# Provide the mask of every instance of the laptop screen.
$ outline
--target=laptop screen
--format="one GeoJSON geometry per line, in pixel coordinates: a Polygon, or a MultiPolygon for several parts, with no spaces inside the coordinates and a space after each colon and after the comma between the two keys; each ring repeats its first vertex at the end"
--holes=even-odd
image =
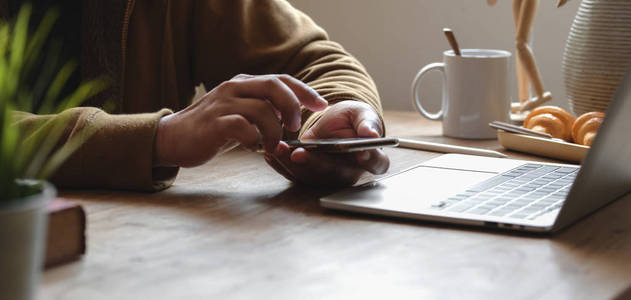
{"type": "Polygon", "coordinates": [[[581,169],[557,218],[554,227],[554,231],[562,228],[631,191],[631,70],[630,68],[621,83],[614,98],[608,107],[604,121],[582,165],[581,169]]]}

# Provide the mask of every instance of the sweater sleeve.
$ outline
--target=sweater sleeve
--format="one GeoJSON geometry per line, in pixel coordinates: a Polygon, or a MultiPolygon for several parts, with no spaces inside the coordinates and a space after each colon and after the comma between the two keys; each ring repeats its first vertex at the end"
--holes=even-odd
{"type": "MultiPolygon", "coordinates": [[[[281,73],[289,74],[308,84],[332,104],[345,100],[362,101],[372,106],[381,118],[382,110],[376,86],[364,66],[337,43],[329,40],[328,35],[307,16],[283,0],[235,0],[231,1],[209,0],[199,0],[196,5],[193,28],[193,77],[209,87],[214,87],[222,81],[240,73],[260,74],[281,73]]],[[[302,126],[301,134],[316,121],[322,112],[313,113],[303,108],[302,126]]],[[[290,138],[295,138],[295,134],[286,133],[290,138]]]]}
{"type": "Polygon", "coordinates": [[[61,187],[86,188],[103,188],[122,189],[142,191],[156,191],[166,188],[172,184],[179,169],[175,167],[153,167],[153,147],[158,121],[162,116],[170,114],[170,110],[164,109],[155,113],[124,115],[110,115],[99,109],[90,107],[81,107],[67,110],[57,115],[37,115],[21,112],[14,112],[14,123],[20,130],[24,139],[57,122],[68,122],[58,144],[59,146],[76,135],[86,132],[91,132],[88,139],[68,158],[50,179],[53,183],[61,187]]]}

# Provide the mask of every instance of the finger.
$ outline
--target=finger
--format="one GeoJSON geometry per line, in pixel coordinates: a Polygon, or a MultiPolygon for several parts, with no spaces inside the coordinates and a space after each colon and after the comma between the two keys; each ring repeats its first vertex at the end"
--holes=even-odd
{"type": "Polygon", "coordinates": [[[289,87],[276,77],[263,76],[240,80],[238,85],[234,85],[233,95],[238,97],[268,100],[281,113],[283,125],[290,131],[295,131],[299,130],[301,123],[300,103],[298,98],[289,87]]]}
{"type": "Polygon", "coordinates": [[[284,75],[278,75],[278,78],[290,88],[298,98],[303,105],[307,108],[313,111],[319,111],[324,109],[328,106],[328,102],[322,97],[312,88],[308,85],[301,81],[291,76],[283,74],[284,75]]]}
{"type": "Polygon", "coordinates": [[[269,152],[273,152],[278,144],[283,134],[281,126],[275,114],[275,112],[272,106],[269,102],[257,99],[245,98],[235,98],[222,104],[220,111],[224,112],[227,114],[239,114],[246,118],[248,121],[256,126],[260,132],[265,150],[269,152]]]}
{"type": "Polygon", "coordinates": [[[252,150],[256,150],[259,140],[259,133],[255,126],[250,123],[247,119],[240,115],[232,114],[221,116],[215,119],[214,124],[218,136],[225,141],[234,140],[238,141],[242,145],[252,150]]]}
{"type": "Polygon", "coordinates": [[[285,168],[286,172],[278,171],[282,174],[290,173],[290,177],[283,175],[295,182],[312,185],[349,186],[356,182],[364,171],[363,169],[357,167],[354,162],[349,165],[348,161],[354,161],[352,155],[348,154],[334,155],[307,153],[310,157],[303,163],[297,163],[293,160],[293,156],[296,152],[304,151],[304,149],[297,149],[292,152],[288,145],[284,142],[280,142],[275,152],[269,155],[285,168]]]}
{"type": "Polygon", "coordinates": [[[278,158],[288,161],[289,158],[292,153],[292,151],[288,144],[284,141],[280,141],[274,152],[272,154],[278,158]]]}
{"type": "Polygon", "coordinates": [[[308,159],[309,152],[304,149],[305,148],[300,147],[295,149],[294,150],[291,154],[291,158],[290,156],[291,161],[297,164],[303,164],[307,162],[309,158],[308,159]]]}
{"type": "Polygon", "coordinates": [[[289,157],[290,162],[295,165],[300,165],[301,168],[306,169],[317,170],[336,173],[342,177],[348,177],[352,174],[363,172],[354,161],[353,156],[347,153],[339,153],[335,154],[327,153],[317,153],[309,152],[302,148],[298,148],[293,151],[289,157]]]}
{"type": "Polygon", "coordinates": [[[288,179],[295,182],[299,182],[299,176],[297,176],[295,171],[292,171],[292,164],[289,158],[291,154],[291,150],[287,143],[281,140],[273,153],[266,153],[265,155],[269,157],[275,168],[279,173],[288,179]]]}
{"type": "MultiPolygon", "coordinates": [[[[325,109],[328,105],[328,101],[322,97],[312,88],[308,85],[292,76],[285,74],[272,74],[268,75],[263,75],[258,77],[276,77],[288,86],[297,97],[302,104],[309,109],[313,111],[319,111],[325,109]]],[[[256,76],[247,74],[240,74],[232,78],[238,80],[243,80],[255,78],[256,76]]]]}
{"type": "Polygon", "coordinates": [[[359,137],[380,137],[383,133],[383,128],[382,123],[377,113],[369,105],[363,105],[367,108],[356,111],[356,115],[353,119],[353,126],[356,132],[359,137]]]}
{"type": "Polygon", "coordinates": [[[291,181],[296,181],[296,177],[291,174],[286,166],[285,166],[275,157],[269,153],[265,153],[264,158],[267,164],[273,168],[276,172],[280,174],[287,179],[291,181]]]}
{"type": "MultiPolygon", "coordinates": [[[[377,128],[378,128],[374,121],[375,120],[363,120],[358,124],[356,128],[356,132],[358,137],[372,138],[376,138],[381,136],[381,134],[377,128]]],[[[376,121],[379,122],[381,121],[376,121]]]]}
{"type": "Polygon", "coordinates": [[[388,170],[390,162],[388,156],[380,149],[370,150],[362,151],[355,153],[355,155],[358,167],[359,167],[373,174],[379,175],[384,173],[388,170]]]}
{"type": "Polygon", "coordinates": [[[367,171],[373,174],[383,174],[388,170],[390,162],[388,157],[382,150],[378,149],[361,151],[353,153],[355,159],[346,159],[347,156],[339,154],[319,154],[309,152],[302,148],[296,148],[291,154],[291,161],[296,164],[307,165],[311,163],[320,162],[320,167],[324,168],[329,167],[334,168],[342,166],[349,168],[359,169],[367,171]],[[330,161],[335,157],[341,158],[338,160],[330,161]],[[321,156],[326,155],[326,159],[321,156]]]}
{"type": "Polygon", "coordinates": [[[350,167],[343,163],[329,156],[316,159],[310,159],[299,165],[292,160],[282,161],[293,170],[297,170],[293,173],[299,174],[297,181],[311,185],[347,186],[354,184],[361,176],[364,171],[362,169],[355,167],[350,167]]]}
{"type": "MultiPolygon", "coordinates": [[[[239,85],[234,85],[234,91],[235,95],[242,97],[265,99],[271,102],[274,106],[281,114],[283,122],[289,131],[295,131],[299,130],[301,123],[300,105],[302,102],[294,92],[281,80],[276,76],[260,76],[242,80],[239,85]]],[[[309,103],[308,98],[304,103],[309,103]]]]}

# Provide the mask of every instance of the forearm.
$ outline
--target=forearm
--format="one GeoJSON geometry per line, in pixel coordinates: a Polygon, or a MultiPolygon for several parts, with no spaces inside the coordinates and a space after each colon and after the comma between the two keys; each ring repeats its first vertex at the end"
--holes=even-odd
{"type": "MultiPolygon", "coordinates": [[[[85,107],[72,109],[62,113],[66,115],[65,120],[69,120],[58,144],[61,145],[74,136],[86,130],[93,131],[81,147],[67,159],[52,177],[51,181],[60,187],[101,188],[123,189],[145,191],[153,191],[166,188],[171,184],[177,173],[178,168],[164,168],[154,167],[153,156],[153,148],[158,121],[163,116],[169,114],[169,109],[154,113],[127,115],[110,115],[96,108],[85,107]]],[[[25,139],[47,124],[58,122],[62,119],[62,115],[39,115],[17,112],[14,124],[20,127],[25,139]]]]}

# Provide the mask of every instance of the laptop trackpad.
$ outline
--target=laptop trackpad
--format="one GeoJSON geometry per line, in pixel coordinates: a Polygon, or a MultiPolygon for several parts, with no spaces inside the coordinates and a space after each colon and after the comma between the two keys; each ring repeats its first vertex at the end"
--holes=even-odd
{"type": "Polygon", "coordinates": [[[410,170],[381,180],[377,182],[367,184],[338,193],[322,199],[323,202],[335,202],[339,205],[363,206],[367,208],[376,208],[390,210],[419,211],[427,209],[433,203],[439,200],[444,199],[466,189],[466,188],[496,175],[495,173],[447,169],[435,167],[420,166],[410,170]]]}

